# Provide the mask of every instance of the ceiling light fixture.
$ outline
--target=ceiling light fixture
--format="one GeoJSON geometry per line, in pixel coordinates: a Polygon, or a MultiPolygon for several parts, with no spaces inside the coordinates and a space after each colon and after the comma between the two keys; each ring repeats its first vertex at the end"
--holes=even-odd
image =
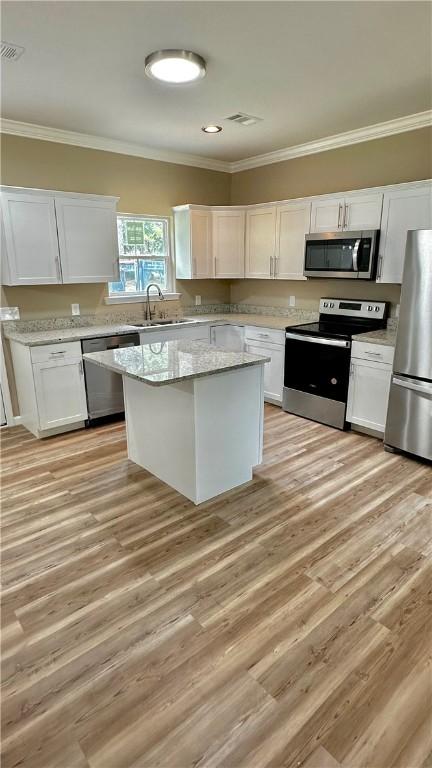
{"type": "Polygon", "coordinates": [[[145,60],[145,71],[148,76],[154,79],[168,83],[175,84],[181,84],[193,82],[204,77],[206,73],[206,63],[204,59],[196,53],[189,51],[177,49],[169,49],[154,52],[148,55],[145,60]]]}
{"type": "Polygon", "coordinates": [[[206,125],[208,126],[203,126],[201,130],[206,133],[210,134],[214,134],[219,133],[222,131],[222,127],[217,125],[206,125]]]}

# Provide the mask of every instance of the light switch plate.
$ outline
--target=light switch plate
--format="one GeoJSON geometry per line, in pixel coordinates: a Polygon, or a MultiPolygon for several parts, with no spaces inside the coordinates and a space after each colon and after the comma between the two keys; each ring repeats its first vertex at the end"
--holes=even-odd
{"type": "Polygon", "coordinates": [[[294,295],[290,295],[289,298],[289,306],[291,307],[295,307],[296,305],[296,298],[294,295]]]}
{"type": "Polygon", "coordinates": [[[79,303],[72,303],[71,306],[71,312],[73,316],[81,315],[80,314],[80,307],[79,303]]]}
{"type": "Polygon", "coordinates": [[[195,306],[200,306],[201,304],[201,295],[195,295],[195,306]]]}

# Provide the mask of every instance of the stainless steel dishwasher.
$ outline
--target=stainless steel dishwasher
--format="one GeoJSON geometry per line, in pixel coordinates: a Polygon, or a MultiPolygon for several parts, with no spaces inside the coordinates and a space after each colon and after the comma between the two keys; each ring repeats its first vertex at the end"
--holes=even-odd
{"type": "MultiPolygon", "coordinates": [[[[88,412],[88,425],[92,424],[95,420],[106,416],[124,413],[124,404],[122,376],[84,360],[84,366],[88,412]]],[[[138,332],[123,335],[86,339],[81,342],[83,354],[139,345],[140,341],[138,332]]]]}

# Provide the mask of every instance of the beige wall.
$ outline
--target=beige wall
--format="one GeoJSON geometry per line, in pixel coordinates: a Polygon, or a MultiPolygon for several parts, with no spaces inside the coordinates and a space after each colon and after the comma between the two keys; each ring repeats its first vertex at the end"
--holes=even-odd
{"type": "Polygon", "coordinates": [[[390,301],[392,305],[391,312],[395,314],[396,306],[400,299],[400,287],[396,285],[381,285],[374,283],[366,283],[362,281],[311,279],[305,281],[242,280],[233,282],[231,286],[231,302],[236,303],[282,307],[287,308],[290,294],[296,297],[296,307],[317,311],[320,297],[364,299],[390,301]]]}
{"type": "Polygon", "coordinates": [[[298,197],[344,191],[424,179],[432,177],[432,127],[379,139],[269,165],[233,174],[231,192],[231,203],[236,204],[244,204],[288,199],[298,197]]]}
{"type": "MultiPolygon", "coordinates": [[[[229,204],[231,179],[230,174],[72,146],[11,136],[3,134],[1,138],[1,183],[10,185],[119,196],[118,210],[122,212],[170,215],[174,205],[189,202],[204,204],[229,204]]],[[[22,319],[70,314],[70,303],[79,302],[82,314],[107,310],[103,300],[107,290],[107,285],[79,285],[4,287],[1,298],[1,306],[19,306],[22,319]]],[[[200,293],[203,303],[229,302],[229,283],[222,281],[199,281],[199,285],[185,280],[176,284],[185,305],[192,304],[194,295],[200,293]]]]}

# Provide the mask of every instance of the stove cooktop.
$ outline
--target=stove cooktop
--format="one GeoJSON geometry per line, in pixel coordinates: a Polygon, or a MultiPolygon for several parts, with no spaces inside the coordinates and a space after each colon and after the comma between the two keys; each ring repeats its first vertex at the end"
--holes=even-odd
{"type": "Polygon", "coordinates": [[[374,321],[360,323],[352,322],[332,322],[328,320],[304,324],[296,326],[290,326],[286,328],[287,332],[293,332],[308,335],[335,338],[339,338],[347,340],[351,340],[352,336],[358,334],[367,333],[373,330],[377,330],[386,326],[386,322],[374,321]]]}

